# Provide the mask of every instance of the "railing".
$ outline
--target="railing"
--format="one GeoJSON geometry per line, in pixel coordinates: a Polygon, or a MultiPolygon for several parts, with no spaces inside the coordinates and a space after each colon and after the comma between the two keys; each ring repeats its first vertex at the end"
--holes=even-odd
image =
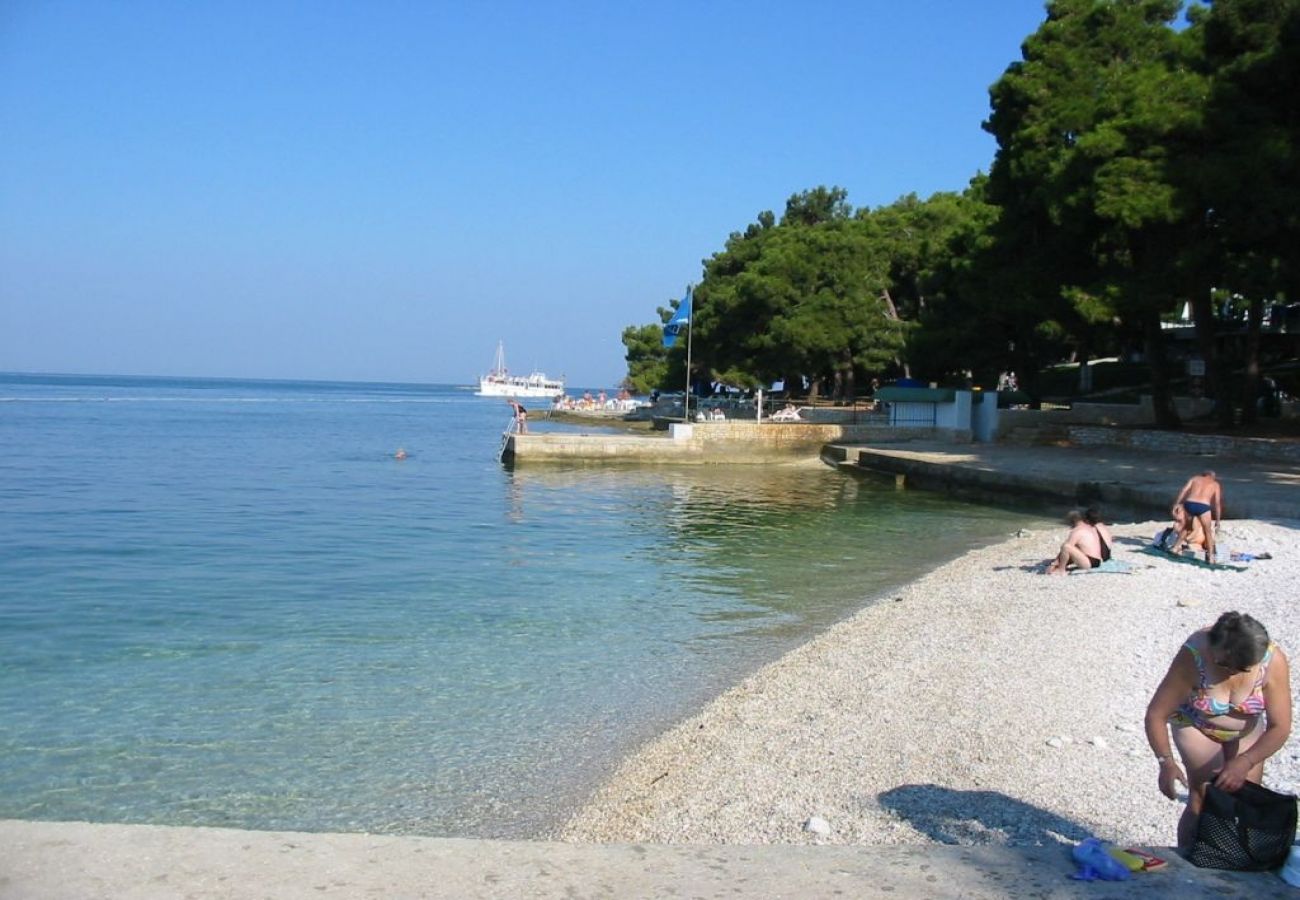
{"type": "Polygon", "coordinates": [[[909,402],[894,404],[889,413],[889,424],[893,426],[912,427],[934,427],[937,423],[937,415],[938,403],[909,402]]]}
{"type": "Polygon", "coordinates": [[[518,417],[512,416],[503,432],[502,441],[498,453],[498,462],[503,461],[505,452],[511,437],[518,432],[518,417]]]}

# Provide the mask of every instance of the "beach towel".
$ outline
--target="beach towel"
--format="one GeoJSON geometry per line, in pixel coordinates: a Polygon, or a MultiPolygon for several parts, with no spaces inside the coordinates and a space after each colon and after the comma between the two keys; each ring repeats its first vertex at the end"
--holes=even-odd
{"type": "Polygon", "coordinates": [[[1140,552],[1167,560],[1213,570],[1244,571],[1248,568],[1244,565],[1236,565],[1226,562],[1208,563],[1197,556],[1188,556],[1176,555],[1152,546],[1141,547],[1140,552]]]}
{"type": "Polygon", "coordinates": [[[1132,571],[1132,566],[1127,562],[1113,558],[1103,561],[1098,565],[1088,569],[1077,569],[1073,571],[1078,574],[1109,573],[1117,573],[1130,574],[1132,571]]]}

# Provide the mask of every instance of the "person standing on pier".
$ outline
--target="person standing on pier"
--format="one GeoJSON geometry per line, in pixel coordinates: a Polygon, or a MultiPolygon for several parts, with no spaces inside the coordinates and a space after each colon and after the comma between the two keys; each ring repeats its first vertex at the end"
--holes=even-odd
{"type": "Polygon", "coordinates": [[[527,434],[527,410],[513,398],[508,398],[507,403],[513,407],[517,433],[523,434],[527,434]]]}

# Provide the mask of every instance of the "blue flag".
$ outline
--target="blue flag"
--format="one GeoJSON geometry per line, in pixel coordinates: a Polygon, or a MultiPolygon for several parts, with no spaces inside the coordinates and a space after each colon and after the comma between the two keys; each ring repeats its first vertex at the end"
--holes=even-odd
{"type": "Polygon", "coordinates": [[[670,348],[674,345],[676,337],[690,325],[692,301],[692,289],[688,288],[674,315],[664,327],[663,338],[663,344],[664,348],[670,348]]]}

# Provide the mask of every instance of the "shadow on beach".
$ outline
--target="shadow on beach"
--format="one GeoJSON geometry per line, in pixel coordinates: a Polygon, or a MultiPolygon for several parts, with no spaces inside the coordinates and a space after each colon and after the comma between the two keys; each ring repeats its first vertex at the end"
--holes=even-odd
{"type": "Polygon", "coordinates": [[[979,845],[989,844],[1030,845],[1075,844],[1093,835],[1081,824],[994,791],[953,789],[931,784],[901,786],[879,794],[880,805],[895,813],[933,841],[944,844],[979,845]]]}

